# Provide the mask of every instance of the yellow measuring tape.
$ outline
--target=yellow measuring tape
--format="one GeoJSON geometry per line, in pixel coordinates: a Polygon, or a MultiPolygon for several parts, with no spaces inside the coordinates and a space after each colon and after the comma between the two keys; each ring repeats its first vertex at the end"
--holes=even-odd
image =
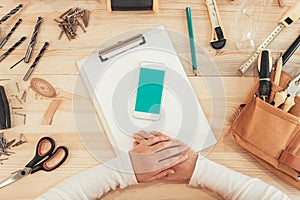
{"type": "Polygon", "coordinates": [[[261,50],[267,47],[279,34],[283,29],[291,25],[295,22],[300,18],[300,0],[294,7],[289,10],[279,22],[279,23],[272,32],[262,43],[257,49],[257,51],[239,68],[240,72],[244,74],[249,68],[252,64],[257,58],[261,50]]]}

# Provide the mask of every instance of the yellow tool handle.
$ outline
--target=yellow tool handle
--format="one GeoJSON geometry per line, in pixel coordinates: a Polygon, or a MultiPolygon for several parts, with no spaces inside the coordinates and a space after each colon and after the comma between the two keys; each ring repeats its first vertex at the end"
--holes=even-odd
{"type": "Polygon", "coordinates": [[[283,17],[280,21],[280,23],[281,23],[286,27],[291,25],[292,24],[300,18],[300,1],[298,1],[298,3],[289,10],[283,17]]]}
{"type": "Polygon", "coordinates": [[[273,101],[274,101],[275,104],[273,105],[276,107],[278,107],[285,102],[287,95],[288,94],[284,91],[280,91],[282,92],[276,92],[275,96],[273,101]]]}
{"type": "Polygon", "coordinates": [[[274,79],[274,83],[275,85],[279,85],[280,81],[280,78],[282,69],[282,65],[283,59],[282,61],[282,57],[281,55],[277,62],[275,75],[274,79]]]}
{"type": "MultiPolygon", "coordinates": [[[[205,3],[207,7],[209,14],[210,21],[211,25],[212,32],[211,41],[215,41],[219,39],[218,38],[215,30],[216,26],[214,24],[214,17],[213,13],[211,9],[209,0],[206,0],[206,3],[205,3]]],[[[217,19],[219,26],[223,31],[223,26],[219,16],[219,11],[215,0],[212,0],[213,6],[214,4],[214,9],[216,14],[215,16],[217,19]]],[[[224,40],[226,37],[224,31],[223,32],[224,40]]]]}
{"type": "Polygon", "coordinates": [[[293,105],[295,105],[294,97],[288,97],[282,107],[283,111],[288,112],[293,105]]]}

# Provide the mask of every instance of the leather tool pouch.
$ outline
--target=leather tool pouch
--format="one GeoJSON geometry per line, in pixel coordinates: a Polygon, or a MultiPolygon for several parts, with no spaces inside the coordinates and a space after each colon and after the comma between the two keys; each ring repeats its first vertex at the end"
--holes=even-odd
{"type": "MultiPolygon", "coordinates": [[[[259,81],[257,80],[248,94],[241,103],[240,107],[241,111],[233,123],[230,129],[230,134],[232,134],[236,142],[246,150],[260,163],[266,168],[283,180],[300,190],[300,118],[275,107],[268,103],[261,100],[258,96],[258,89],[259,81]]],[[[270,98],[270,102],[272,101],[276,92],[284,90],[287,86],[292,77],[286,73],[282,72],[279,86],[272,83],[272,92],[270,98]]]]}

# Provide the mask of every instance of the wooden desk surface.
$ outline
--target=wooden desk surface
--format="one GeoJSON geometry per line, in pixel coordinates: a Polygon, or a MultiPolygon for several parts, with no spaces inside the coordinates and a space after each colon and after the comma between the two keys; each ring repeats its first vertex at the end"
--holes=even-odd
{"type": "MultiPolygon", "coordinates": [[[[224,125],[217,144],[208,157],[213,160],[230,168],[253,177],[259,178],[285,192],[293,199],[300,199],[300,192],[282,181],[258,164],[240,147],[236,144],[228,133],[233,112],[257,76],[254,69],[249,70],[245,76],[240,77],[237,72],[242,63],[248,59],[252,52],[241,52],[235,47],[234,34],[234,18],[243,1],[239,0],[217,0],[227,39],[226,47],[219,51],[212,49],[209,43],[211,31],[207,10],[203,1],[192,0],[187,3],[183,0],[159,0],[159,14],[150,14],[146,12],[137,13],[133,12],[115,13],[107,14],[106,9],[106,2],[102,0],[66,0],[62,1],[54,0],[26,0],[18,1],[0,1],[0,16],[2,16],[21,2],[25,4],[25,8],[0,26],[2,31],[1,38],[20,17],[24,20],[0,53],[2,53],[24,34],[28,37],[27,41],[3,61],[0,64],[0,79],[10,78],[10,81],[1,81],[0,83],[12,89],[16,81],[20,84],[21,92],[29,85],[21,80],[29,65],[22,63],[12,70],[8,68],[24,55],[38,15],[44,19],[33,56],[37,54],[45,41],[49,42],[50,46],[34,73],[32,77],[39,77],[47,80],[56,87],[67,92],[74,93],[75,84],[78,79],[79,73],[74,61],[89,55],[97,45],[117,34],[134,29],[164,25],[166,29],[178,32],[187,35],[187,30],[185,16],[185,6],[191,6],[193,17],[195,39],[197,43],[206,49],[217,65],[221,75],[212,76],[206,75],[207,79],[219,78],[223,80],[226,96],[217,100],[226,102],[226,116],[224,125]],[[70,42],[64,37],[58,41],[60,31],[53,19],[70,8],[79,6],[91,11],[89,26],[86,34],[80,33],[76,40],[70,42]]],[[[0,199],[33,199],[72,175],[99,164],[88,152],[80,140],[74,120],[72,100],[64,100],[56,114],[52,126],[41,125],[41,118],[51,100],[37,99],[32,93],[26,102],[22,104],[23,110],[18,111],[27,114],[26,125],[23,125],[23,119],[19,116],[13,115],[14,127],[5,131],[6,137],[18,139],[20,133],[24,133],[28,139],[28,142],[12,150],[16,152],[0,165],[0,180],[6,178],[10,173],[23,167],[32,157],[36,142],[43,136],[52,136],[59,145],[66,145],[70,151],[70,155],[65,164],[51,173],[41,172],[37,173],[0,190],[0,199]]],[[[117,190],[109,193],[102,199],[222,199],[217,194],[204,189],[192,188],[182,184],[159,184],[136,185],[125,190],[117,190]]],[[[286,7],[279,8],[276,0],[269,1],[269,6],[264,8],[263,19],[260,26],[260,32],[257,32],[256,41],[262,41],[276,26],[278,21],[290,6],[297,2],[297,0],[284,0],[286,7]]],[[[292,42],[299,34],[300,23],[298,21],[295,25],[283,31],[269,47],[273,53],[273,57],[277,58],[280,52],[284,52],[292,42]]],[[[209,92],[200,93],[200,91],[206,91],[203,77],[193,77],[190,65],[185,64],[185,69],[207,116],[210,121],[219,119],[211,119],[211,109],[209,92]]],[[[299,72],[300,60],[300,54],[298,50],[286,65],[285,70],[294,74],[299,72]]],[[[112,154],[111,149],[107,145],[105,149],[109,158],[112,154]]],[[[15,106],[21,106],[12,98],[10,103],[15,106]]],[[[9,89],[8,93],[13,94],[17,90],[9,89]]],[[[108,141],[103,137],[104,143],[108,141]]]]}

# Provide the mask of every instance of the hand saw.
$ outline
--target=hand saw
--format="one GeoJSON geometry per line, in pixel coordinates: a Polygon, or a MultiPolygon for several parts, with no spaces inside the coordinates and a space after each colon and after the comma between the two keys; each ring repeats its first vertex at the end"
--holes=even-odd
{"type": "Polygon", "coordinates": [[[291,25],[295,22],[300,18],[300,0],[296,5],[287,12],[279,22],[278,24],[272,32],[262,43],[257,49],[255,53],[240,67],[240,71],[244,74],[256,59],[258,56],[261,50],[267,47],[279,34],[283,29],[291,25]]]}

